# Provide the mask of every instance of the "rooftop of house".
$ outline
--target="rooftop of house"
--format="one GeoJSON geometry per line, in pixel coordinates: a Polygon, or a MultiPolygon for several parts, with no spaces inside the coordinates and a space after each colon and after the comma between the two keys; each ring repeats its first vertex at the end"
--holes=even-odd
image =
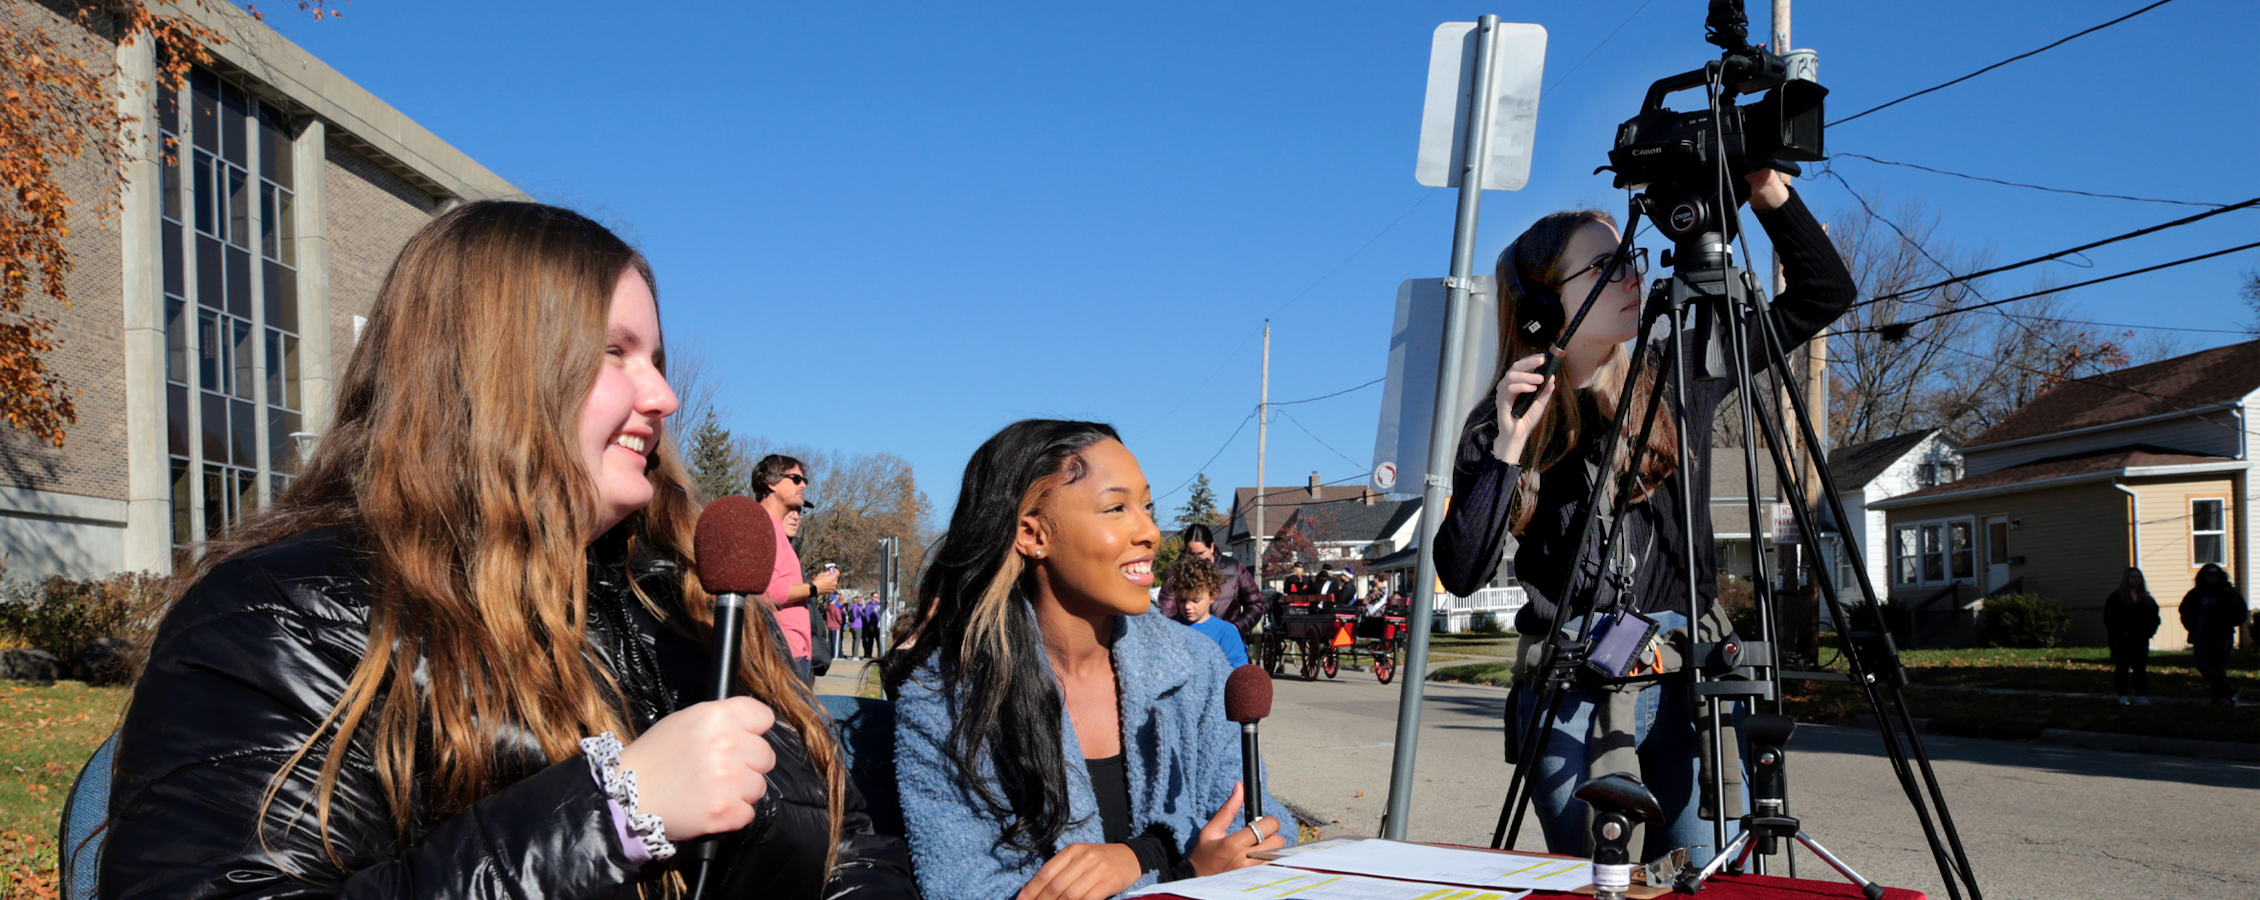
{"type": "MultiPolygon", "coordinates": [[[[1742,448],[1738,447],[1712,447],[1710,482],[1712,504],[1717,506],[1731,503],[1739,509],[1748,495],[1745,487],[1745,469],[1742,448]]],[[[1779,494],[1778,480],[1770,453],[1761,448],[1757,455],[1757,468],[1761,500],[1774,500],[1779,494]]]]}
{"type": "Polygon", "coordinates": [[[2069,381],[2047,391],[1964,445],[1965,450],[2074,430],[2168,414],[2239,400],[2260,388],[2260,341],[2249,341],[2069,381]]]}
{"type": "Polygon", "coordinates": [[[1370,506],[1359,502],[1312,503],[1299,505],[1279,523],[1280,529],[1294,523],[1314,543],[1371,543],[1395,533],[1406,520],[1417,514],[1421,501],[1413,499],[1402,501],[1381,501],[1370,506]]]}
{"type": "MultiPolygon", "coordinates": [[[[1265,500],[1266,529],[1275,532],[1297,506],[1314,503],[1341,505],[1377,506],[1388,503],[1381,494],[1364,484],[1340,485],[1303,485],[1266,486],[1264,490],[1265,500]]],[[[1248,539],[1249,523],[1245,519],[1253,515],[1256,489],[1252,487],[1237,487],[1231,509],[1228,543],[1248,539]]]]}
{"type": "Polygon", "coordinates": [[[2096,475],[2123,469],[2233,462],[2230,458],[2189,454],[2150,446],[2131,446],[2044,459],[1925,488],[1894,498],[1893,502],[1946,496],[1983,489],[2003,487],[2085,475],[2096,475]]]}
{"type": "Polygon", "coordinates": [[[1893,464],[1935,433],[1938,429],[1925,429],[1832,449],[1827,456],[1836,485],[1840,490],[1857,491],[1872,482],[1893,464]]]}

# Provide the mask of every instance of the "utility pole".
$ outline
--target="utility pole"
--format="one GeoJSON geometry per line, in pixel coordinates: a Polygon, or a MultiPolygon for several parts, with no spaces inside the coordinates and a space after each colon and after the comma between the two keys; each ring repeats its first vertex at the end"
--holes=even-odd
{"type": "Polygon", "coordinates": [[[1254,516],[1251,537],[1254,543],[1255,569],[1258,575],[1259,591],[1263,589],[1264,577],[1263,562],[1267,535],[1265,531],[1265,467],[1268,427],[1268,393],[1270,346],[1269,321],[1266,317],[1263,332],[1263,344],[1258,409],[1259,428],[1256,484],[1254,498],[1254,516]]]}

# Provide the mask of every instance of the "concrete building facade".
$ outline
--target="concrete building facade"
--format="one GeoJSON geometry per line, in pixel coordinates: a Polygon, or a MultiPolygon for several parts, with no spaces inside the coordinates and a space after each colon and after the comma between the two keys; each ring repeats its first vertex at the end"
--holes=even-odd
{"type": "Polygon", "coordinates": [[[118,168],[92,158],[65,162],[57,170],[75,205],[68,307],[35,294],[32,309],[57,321],[58,348],[46,361],[71,387],[78,414],[61,449],[0,427],[0,554],[13,574],[87,577],[133,569],[168,573],[181,549],[215,536],[287,485],[296,459],[326,429],[333,386],[397,250],[430,217],[468,199],[523,197],[515,187],[230,3],[168,6],[166,11],[192,17],[224,37],[176,92],[157,85],[158,62],[148,41],[120,43],[103,17],[76,18],[73,3],[0,0],[0,28],[44,30],[116,84],[127,131],[118,168]]]}

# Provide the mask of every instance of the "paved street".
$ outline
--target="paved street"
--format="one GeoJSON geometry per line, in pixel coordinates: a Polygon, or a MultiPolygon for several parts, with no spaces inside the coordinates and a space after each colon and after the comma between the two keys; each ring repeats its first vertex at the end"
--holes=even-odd
{"type": "MultiPolygon", "coordinates": [[[[2242,840],[2260,825],[2260,765],[1931,736],[1927,742],[1987,898],[2260,896],[2260,869],[2242,840]]],[[[1381,686],[1366,672],[1343,669],[1338,680],[1303,681],[1291,673],[1275,681],[1275,709],[1261,730],[1265,757],[1278,797],[1328,821],[1326,833],[1376,834],[1386,798],[1400,684],[1381,686]]],[[[1916,823],[1872,731],[1806,725],[1790,743],[1791,804],[1809,833],[1872,879],[1946,896],[1916,823]]],[[[1430,684],[1424,706],[1419,771],[1408,835],[1413,839],[1488,844],[1507,780],[1499,727],[1504,688],[1430,684]]],[[[1799,874],[1827,873],[1825,867],[1801,853],[1799,874]]],[[[1526,826],[1521,846],[1541,850],[1533,826],[1526,826]]]]}

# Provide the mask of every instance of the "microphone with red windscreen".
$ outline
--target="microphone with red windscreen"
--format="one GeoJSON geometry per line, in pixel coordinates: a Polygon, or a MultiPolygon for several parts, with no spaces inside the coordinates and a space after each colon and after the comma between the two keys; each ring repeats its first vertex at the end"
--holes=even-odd
{"type": "Polygon", "coordinates": [[[1262,813],[1262,770],[1258,746],[1257,723],[1270,714],[1273,698],[1273,685],[1269,674],[1263,667],[1251,664],[1235,668],[1228,678],[1224,691],[1226,718],[1241,725],[1243,750],[1244,819],[1251,828],[1262,813]]]}
{"type": "MultiPolygon", "coordinates": [[[[731,682],[737,666],[747,598],[766,590],[774,572],[776,559],[776,526],[768,511],[750,497],[728,495],[707,505],[696,523],[693,548],[695,569],[703,588],[714,596],[709,700],[725,700],[731,695],[731,682]]],[[[718,843],[710,836],[700,839],[689,849],[694,868],[690,880],[692,898],[701,896],[718,843]]]]}

